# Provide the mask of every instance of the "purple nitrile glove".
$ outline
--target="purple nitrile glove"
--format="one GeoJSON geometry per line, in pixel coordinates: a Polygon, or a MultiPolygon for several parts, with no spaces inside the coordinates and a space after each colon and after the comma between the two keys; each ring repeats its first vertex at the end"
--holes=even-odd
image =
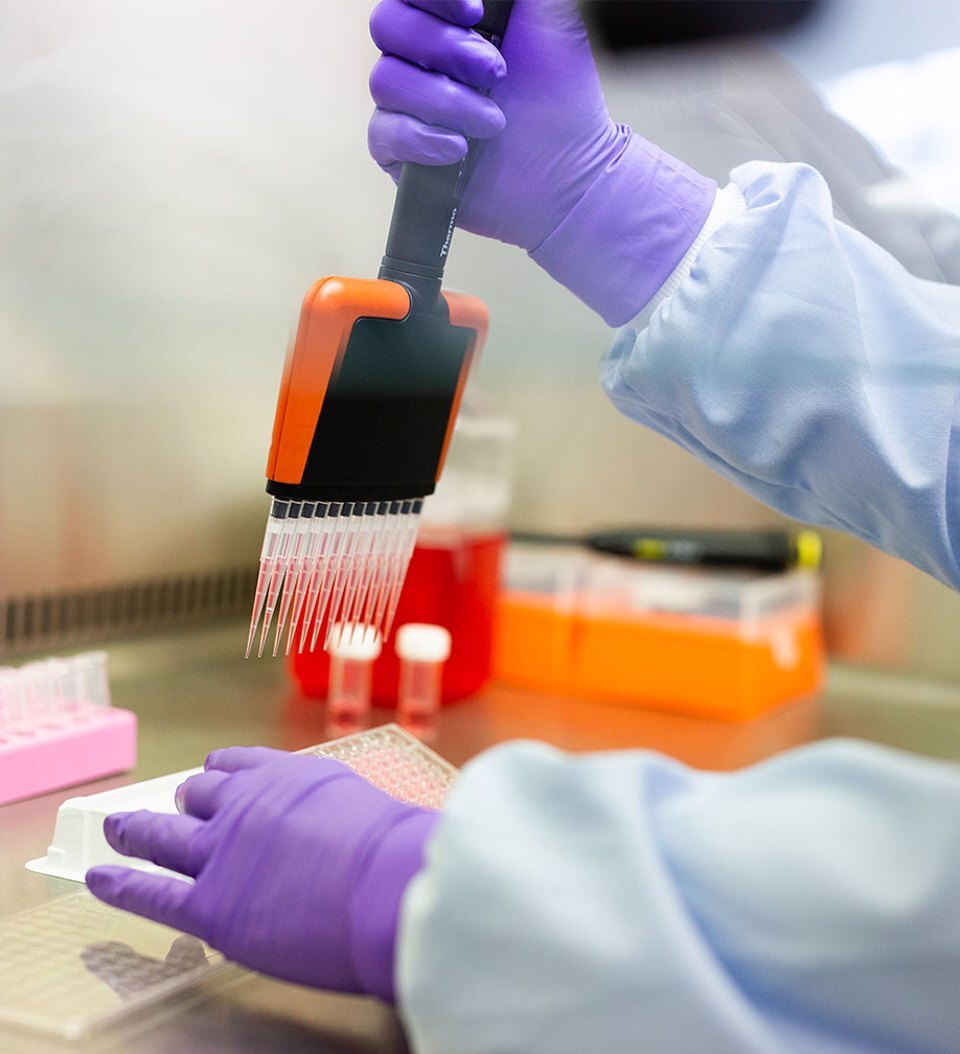
{"type": "Polygon", "coordinates": [[[503,41],[503,54],[468,28],[482,17],[481,0],[381,0],[371,16],[371,34],[382,53],[369,78],[376,108],[367,132],[370,152],[379,165],[396,178],[402,161],[451,165],[465,154],[468,138],[485,140],[461,201],[457,226],[525,248],[535,261],[614,326],[630,320],[652,298],[693,244],[710,212],[717,185],[610,118],[585,30],[574,4],[568,0],[516,0],[503,41]]]}
{"type": "Polygon", "coordinates": [[[177,793],[185,815],[165,815],[142,811],[108,816],[103,826],[109,844],[125,855],[142,857],[195,879],[194,883],[113,866],[93,867],[85,877],[91,892],[103,901],[203,939],[236,962],[283,979],[334,990],[370,993],[392,1002],[394,995],[394,960],[398,914],[405,887],[423,865],[424,847],[440,815],[436,812],[402,804],[334,760],[255,747],[218,750],[206,758],[206,771],[187,780],[177,793]]]}

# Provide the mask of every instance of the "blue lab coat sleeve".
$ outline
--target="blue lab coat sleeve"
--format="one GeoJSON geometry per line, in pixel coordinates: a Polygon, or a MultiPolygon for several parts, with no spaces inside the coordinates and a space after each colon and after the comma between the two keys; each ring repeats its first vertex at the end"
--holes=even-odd
{"type": "Polygon", "coordinates": [[[767,505],[800,521],[842,529],[905,559],[954,587],[960,586],[960,466],[958,462],[958,398],[960,391],[960,287],[915,278],[871,240],[834,219],[829,191],[821,176],[807,165],[752,162],[732,172],[733,184],[721,194],[742,194],[742,206],[699,245],[687,273],[656,306],[619,334],[601,369],[602,386],[625,414],[669,437],[767,505]]]}
{"type": "Polygon", "coordinates": [[[570,757],[545,746],[521,743],[494,749],[467,766],[428,849],[427,864],[404,898],[398,955],[400,1008],[417,1054],[584,1054],[591,1051],[693,1054],[956,1054],[960,1029],[960,774],[950,765],[843,740],[810,746],[734,774],[700,773],[646,751],[570,757]]]}

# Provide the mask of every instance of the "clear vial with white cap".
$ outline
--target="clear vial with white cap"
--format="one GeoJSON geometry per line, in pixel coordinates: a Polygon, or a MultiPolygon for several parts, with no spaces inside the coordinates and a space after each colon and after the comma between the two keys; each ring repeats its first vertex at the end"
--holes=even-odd
{"type": "Polygon", "coordinates": [[[371,627],[363,623],[347,622],[336,624],[331,631],[328,647],[330,662],[328,701],[328,716],[336,722],[347,722],[358,721],[366,715],[371,705],[372,666],[380,654],[382,645],[379,633],[371,627]]]}
{"type": "Polygon", "coordinates": [[[440,707],[443,666],[451,653],[451,634],[444,626],[421,623],[409,623],[400,627],[396,636],[395,647],[400,663],[397,716],[400,724],[417,733],[430,731],[440,707]]]}

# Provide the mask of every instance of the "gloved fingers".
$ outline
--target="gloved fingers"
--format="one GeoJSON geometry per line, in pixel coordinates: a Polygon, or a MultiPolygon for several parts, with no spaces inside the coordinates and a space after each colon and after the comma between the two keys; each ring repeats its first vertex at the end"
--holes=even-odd
{"type": "Polygon", "coordinates": [[[506,65],[498,49],[472,30],[448,22],[400,0],[382,0],[371,14],[370,29],[374,42],[384,53],[431,71],[444,74],[470,88],[491,90],[506,74],[506,65]]]}
{"type": "Polygon", "coordinates": [[[155,813],[146,810],[115,814],[104,820],[104,833],[109,844],[119,853],[148,860],[156,864],[195,878],[206,864],[209,853],[204,822],[194,817],[155,813]]]}
{"type": "Polygon", "coordinates": [[[375,103],[382,110],[408,114],[430,125],[457,132],[468,138],[487,138],[501,131],[506,123],[500,108],[488,98],[444,75],[425,70],[390,56],[383,56],[374,66],[369,79],[370,92],[375,103]]]}
{"type": "Polygon", "coordinates": [[[178,879],[141,873],[128,868],[112,866],[99,866],[89,870],[85,876],[87,885],[93,895],[104,902],[118,908],[135,913],[166,926],[189,933],[202,939],[206,937],[200,922],[189,909],[189,899],[194,887],[178,879]]]}
{"type": "Polygon", "coordinates": [[[190,777],[177,788],[175,799],[179,812],[203,820],[210,819],[219,808],[223,800],[221,791],[225,783],[230,780],[232,773],[217,769],[210,770],[190,777]]]}
{"type": "Polygon", "coordinates": [[[258,767],[265,764],[275,763],[292,756],[289,752],[260,746],[252,747],[233,747],[216,750],[207,755],[203,766],[207,771],[214,769],[226,772],[233,772],[258,767]]]}
{"type": "Polygon", "coordinates": [[[483,0],[405,0],[409,5],[434,15],[449,22],[466,27],[474,26],[483,16],[483,0]]]}
{"type": "Polygon", "coordinates": [[[400,163],[408,161],[428,165],[443,165],[454,164],[463,158],[467,151],[467,140],[461,135],[428,125],[409,115],[389,112],[377,109],[368,124],[368,146],[371,156],[383,169],[390,171],[400,163]]]}

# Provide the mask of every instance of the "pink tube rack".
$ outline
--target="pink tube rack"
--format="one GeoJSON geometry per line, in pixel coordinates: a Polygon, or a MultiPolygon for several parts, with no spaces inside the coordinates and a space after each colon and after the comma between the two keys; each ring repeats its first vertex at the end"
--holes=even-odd
{"type": "Polygon", "coordinates": [[[131,712],[111,707],[82,706],[48,724],[39,724],[23,732],[0,732],[0,805],[132,769],[136,762],[136,716],[131,712]]]}

